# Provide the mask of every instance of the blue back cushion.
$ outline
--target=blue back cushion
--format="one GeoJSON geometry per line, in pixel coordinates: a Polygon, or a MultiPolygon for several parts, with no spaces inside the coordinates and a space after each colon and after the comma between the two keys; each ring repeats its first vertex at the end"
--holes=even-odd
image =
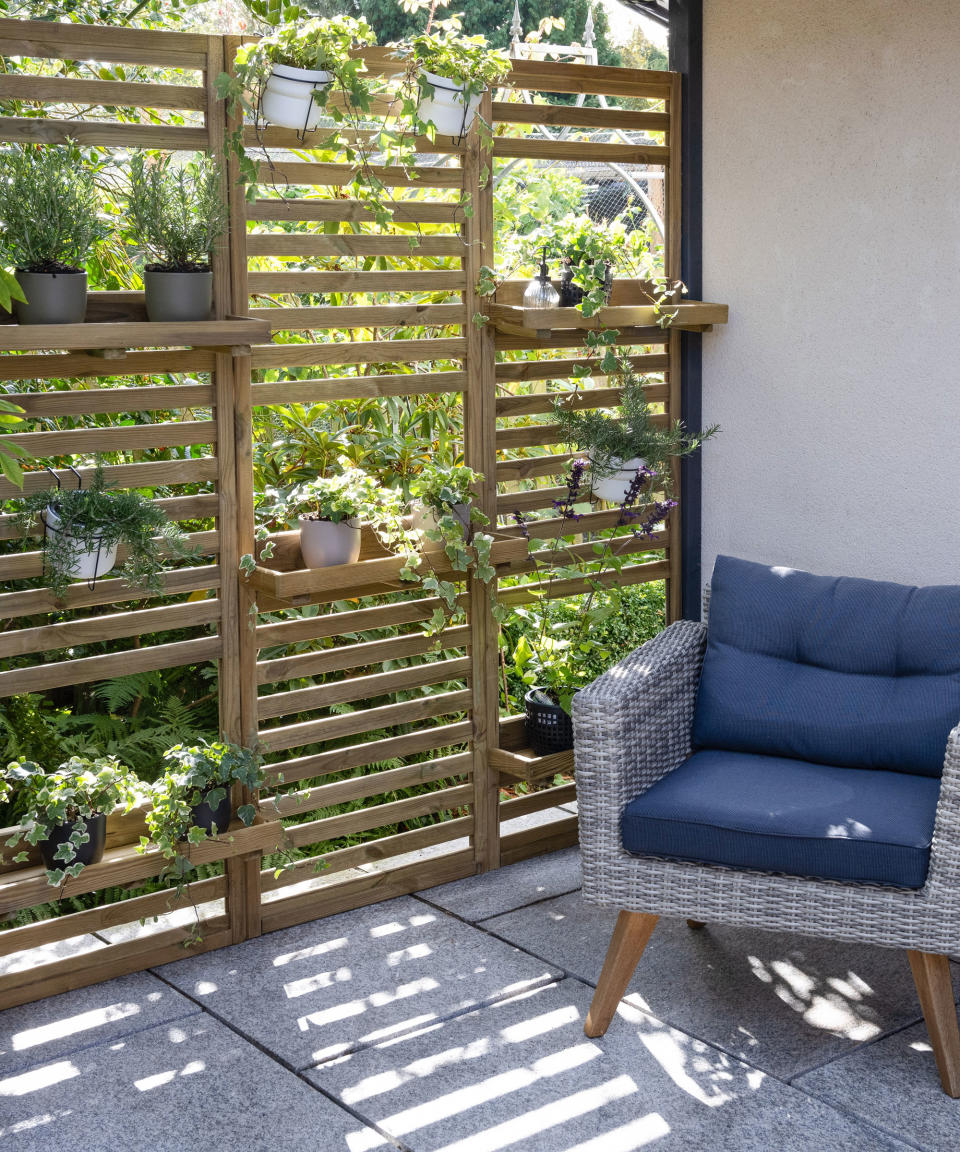
{"type": "Polygon", "coordinates": [[[891,770],[929,776],[940,776],[949,732],[960,720],[960,586],[918,588],[854,578],[831,578],[719,556],[711,583],[708,640],[692,735],[697,746],[788,757],[844,767],[891,770]]]}

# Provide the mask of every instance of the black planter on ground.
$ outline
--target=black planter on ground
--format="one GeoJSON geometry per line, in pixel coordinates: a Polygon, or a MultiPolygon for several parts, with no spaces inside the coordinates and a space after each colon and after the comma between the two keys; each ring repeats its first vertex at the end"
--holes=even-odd
{"type": "Polygon", "coordinates": [[[560,705],[553,702],[543,689],[532,688],[525,695],[525,731],[530,746],[537,755],[544,756],[573,749],[574,744],[572,718],[560,705]]]}
{"type": "Polygon", "coordinates": [[[86,866],[97,863],[101,860],[105,849],[107,821],[105,814],[99,814],[83,821],[90,839],[79,848],[72,860],[64,861],[56,858],[56,853],[61,844],[70,839],[75,827],[74,821],[54,827],[48,838],[39,842],[37,846],[47,869],[59,869],[78,863],[86,866]]]}
{"type": "Polygon", "coordinates": [[[226,794],[217,806],[212,808],[205,800],[192,809],[192,825],[202,828],[210,835],[214,835],[225,832],[229,826],[232,814],[232,807],[229,787],[226,787],[226,794]]]}

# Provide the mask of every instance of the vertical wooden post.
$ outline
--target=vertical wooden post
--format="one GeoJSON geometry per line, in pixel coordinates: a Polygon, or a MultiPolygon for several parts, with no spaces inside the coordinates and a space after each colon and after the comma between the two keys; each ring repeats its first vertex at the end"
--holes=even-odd
{"type": "MultiPolygon", "coordinates": [[[[675,73],[671,78],[668,113],[669,123],[667,138],[669,154],[665,175],[666,188],[665,205],[665,273],[669,280],[679,280],[681,268],[681,233],[682,211],[681,188],[681,76],[675,73]]],[[[666,622],[670,623],[682,617],[682,592],[681,519],[678,508],[669,518],[667,552],[671,575],[667,581],[666,622]]],[[[667,350],[669,358],[667,414],[671,422],[679,418],[681,409],[681,339],[679,331],[671,331],[667,350]]],[[[683,502],[680,460],[672,461],[672,478],[677,500],[683,502]]]]}
{"type": "MultiPolygon", "coordinates": [[[[255,695],[256,649],[252,648],[252,619],[249,613],[249,595],[240,578],[239,561],[244,552],[253,552],[253,491],[250,444],[252,433],[249,404],[250,359],[216,355],[218,446],[222,493],[230,489],[229,506],[221,494],[220,552],[223,652],[220,668],[221,726],[227,739],[253,748],[257,738],[255,717],[252,735],[248,721],[250,681],[255,695]]],[[[237,186],[237,164],[233,153],[227,149],[226,134],[229,127],[224,103],[216,98],[215,77],[231,63],[240,38],[210,36],[207,79],[210,150],[222,168],[221,188],[229,206],[229,229],[213,260],[217,316],[246,313],[246,220],[243,193],[237,186]],[[242,263],[243,279],[238,286],[237,265],[242,263]]],[[[234,942],[260,934],[260,903],[259,878],[261,859],[259,852],[229,859],[226,864],[228,913],[234,942]]],[[[238,793],[234,801],[247,803],[252,797],[238,793]]]]}
{"type": "MultiPolygon", "coordinates": [[[[485,301],[476,290],[481,265],[494,265],[492,153],[481,134],[492,121],[492,97],[489,92],[482,98],[477,121],[469,136],[463,160],[463,194],[469,206],[462,230],[465,247],[463,262],[465,272],[466,340],[464,411],[466,464],[485,476],[478,504],[493,526],[496,522],[497,495],[496,470],[495,348],[492,327],[474,323],[473,315],[484,310],[485,301]]],[[[498,627],[490,609],[487,586],[471,579],[469,591],[473,707],[472,716],[474,847],[477,870],[482,872],[500,867],[499,807],[499,773],[490,765],[489,752],[499,742],[498,627]]]]}

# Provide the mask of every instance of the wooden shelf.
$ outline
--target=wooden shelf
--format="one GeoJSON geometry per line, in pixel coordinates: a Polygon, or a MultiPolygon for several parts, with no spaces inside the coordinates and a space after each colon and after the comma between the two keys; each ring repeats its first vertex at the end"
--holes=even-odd
{"type": "MultiPolygon", "coordinates": [[[[416,586],[399,577],[404,565],[403,559],[386,551],[368,526],[364,524],[360,558],[356,563],[310,569],[304,567],[299,549],[299,532],[280,533],[272,538],[275,548],[269,567],[265,562],[259,563],[249,578],[250,585],[258,592],[257,603],[261,611],[268,611],[275,607],[289,607],[385,593],[416,586]]],[[[491,552],[491,562],[500,576],[520,567],[528,560],[528,543],[523,537],[507,537],[494,533],[495,540],[491,552]]],[[[419,567],[421,574],[434,571],[442,578],[451,580],[464,579],[464,574],[452,570],[444,553],[438,550],[429,554],[419,567]]]]}
{"type": "Polygon", "coordinates": [[[528,281],[508,281],[501,285],[494,300],[489,306],[490,321],[497,330],[508,334],[543,340],[557,330],[582,329],[657,327],[664,315],[676,315],[668,327],[688,331],[707,331],[715,324],[725,324],[728,319],[728,306],[686,299],[663,305],[659,310],[655,304],[657,289],[648,282],[640,280],[615,280],[610,304],[591,317],[584,317],[577,308],[540,309],[522,307],[522,294],[528,281]]]}
{"type": "Polygon", "coordinates": [[[270,324],[264,320],[232,315],[225,318],[190,322],[151,322],[147,320],[143,292],[91,292],[88,297],[86,320],[80,324],[21,325],[12,321],[0,322],[0,351],[17,352],[56,350],[103,353],[106,359],[123,359],[127,349],[165,347],[221,348],[235,355],[249,354],[251,344],[270,343],[271,337],[270,324]]]}
{"type": "Polygon", "coordinates": [[[557,774],[572,775],[574,770],[574,753],[572,749],[540,757],[526,745],[525,722],[523,715],[500,720],[500,747],[490,749],[488,756],[489,764],[500,773],[502,783],[509,784],[520,781],[532,784],[551,780],[557,774]]]}

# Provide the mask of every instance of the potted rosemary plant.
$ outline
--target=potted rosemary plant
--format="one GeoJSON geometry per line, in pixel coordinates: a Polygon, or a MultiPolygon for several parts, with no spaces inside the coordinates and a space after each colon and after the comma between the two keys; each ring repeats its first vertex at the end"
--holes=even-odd
{"type": "Polygon", "coordinates": [[[210,316],[213,299],[213,274],[210,267],[211,251],[227,227],[227,208],[221,192],[220,175],[215,165],[204,156],[183,167],[173,168],[170,156],[149,162],[142,153],[136,153],[130,160],[130,186],[127,201],[130,224],[136,240],[154,259],[144,270],[146,308],[149,321],[204,321],[210,316]]]}
{"type": "Polygon", "coordinates": [[[114,569],[120,544],[124,544],[128,554],[123,574],[132,583],[156,592],[161,590],[160,576],[166,550],[179,557],[190,553],[185,538],[176,525],[168,521],[162,509],[134,490],[109,491],[105,485],[102,467],[97,466],[90,489],[53,488],[32,493],[25,498],[16,519],[26,541],[39,518],[44,527],[44,580],[57,599],[62,599],[70,582],[74,580],[94,581],[114,569]]]}
{"type": "Polygon", "coordinates": [[[505,52],[491,48],[484,36],[460,36],[461,22],[457,16],[436,23],[437,31],[429,30],[414,36],[398,45],[399,54],[403,56],[419,90],[416,116],[422,122],[433,125],[435,132],[460,139],[465,136],[475,118],[483,94],[501,80],[511,68],[505,52]]]}
{"type": "Polygon", "coordinates": [[[93,171],[87,167],[79,150],[72,146],[14,145],[0,155],[0,226],[0,245],[5,263],[14,265],[18,292],[13,296],[17,320],[23,324],[81,323],[85,320],[87,289],[86,261],[94,246],[106,233],[98,217],[98,198],[93,171]]]}
{"type": "MultiPolygon", "coordinates": [[[[130,770],[111,757],[90,758],[74,756],[49,773],[32,761],[13,761],[0,779],[0,801],[16,791],[25,809],[22,825],[8,843],[11,848],[25,842],[38,848],[47,870],[48,883],[58,887],[68,878],[78,876],[86,866],[101,861],[105,848],[107,816],[115,807],[123,806],[128,812],[139,799],[137,779],[130,770]]],[[[22,862],[29,858],[24,850],[14,860],[22,862]]]]}
{"type": "Polygon", "coordinates": [[[589,454],[592,493],[596,498],[629,507],[637,503],[639,497],[653,476],[668,477],[670,459],[688,455],[718,431],[716,425],[696,434],[690,434],[679,421],[665,428],[655,422],[645,394],[646,378],[636,373],[625,356],[614,353],[616,368],[609,374],[609,384],[621,389],[620,407],[613,410],[577,407],[572,402],[579,393],[575,391],[557,400],[554,405],[554,414],[567,443],[589,454]]]}
{"type": "Polygon", "coordinates": [[[369,111],[370,97],[362,60],[350,55],[352,49],[376,43],[375,35],[365,20],[344,16],[284,23],[258,42],[240,47],[235,60],[235,76],[220,76],[218,83],[221,96],[226,96],[232,109],[240,105],[272,124],[305,132],[314,130],[323,114],[331,90],[334,86],[344,92],[350,104],[369,111]]]}
{"type": "MultiPolygon", "coordinates": [[[[251,791],[261,788],[265,779],[260,754],[226,741],[202,741],[190,746],[179,744],[168,749],[163,756],[164,773],[151,788],[150,797],[152,806],[145,816],[149,837],[142,837],[139,850],[145,853],[153,844],[171,864],[171,871],[180,880],[194,868],[184,854],[183,843],[194,845],[226,831],[233,816],[231,789],[235,783],[251,791]]],[[[256,817],[256,809],[251,803],[237,807],[236,816],[248,827],[256,817]]]]}

